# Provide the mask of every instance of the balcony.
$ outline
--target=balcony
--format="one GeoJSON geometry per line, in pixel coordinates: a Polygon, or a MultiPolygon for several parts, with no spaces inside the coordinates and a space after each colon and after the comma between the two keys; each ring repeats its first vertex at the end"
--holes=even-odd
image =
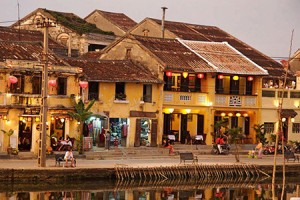
{"type": "Polygon", "coordinates": [[[268,88],[263,88],[262,91],[262,107],[265,108],[277,108],[282,97],[283,95],[283,106],[286,108],[299,108],[300,106],[300,90],[292,90],[294,89],[285,90],[283,93],[282,89],[268,88]]]}
{"type": "Polygon", "coordinates": [[[3,105],[7,105],[19,107],[38,106],[42,105],[41,104],[41,96],[36,94],[17,94],[5,93],[1,95],[0,100],[0,104],[3,105]]]}
{"type": "Polygon", "coordinates": [[[215,96],[215,100],[214,105],[218,106],[235,107],[255,107],[258,105],[257,102],[257,96],[236,95],[230,94],[232,95],[224,95],[216,94],[215,96]]]}
{"type": "Polygon", "coordinates": [[[198,93],[184,92],[180,92],[164,91],[164,105],[180,105],[199,106],[206,106],[208,105],[208,101],[207,94],[205,93],[198,93]]]}

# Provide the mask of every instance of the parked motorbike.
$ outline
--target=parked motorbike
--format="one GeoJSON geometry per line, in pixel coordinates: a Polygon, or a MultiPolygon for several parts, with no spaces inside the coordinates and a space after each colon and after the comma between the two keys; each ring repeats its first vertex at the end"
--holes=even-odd
{"type": "MultiPolygon", "coordinates": [[[[263,154],[265,155],[274,154],[275,152],[275,146],[273,145],[265,145],[263,148],[263,154]]],[[[277,151],[278,154],[282,154],[282,144],[278,144],[277,151]]],[[[289,150],[289,146],[288,148],[285,144],[284,148],[284,152],[285,151],[289,150]]]]}
{"type": "Polygon", "coordinates": [[[221,147],[221,152],[219,149],[217,144],[213,144],[211,152],[211,154],[225,154],[225,155],[229,154],[230,146],[229,144],[222,144],[221,147]]]}
{"type": "Polygon", "coordinates": [[[295,142],[293,146],[295,154],[296,153],[300,153],[300,142],[295,142]]]}

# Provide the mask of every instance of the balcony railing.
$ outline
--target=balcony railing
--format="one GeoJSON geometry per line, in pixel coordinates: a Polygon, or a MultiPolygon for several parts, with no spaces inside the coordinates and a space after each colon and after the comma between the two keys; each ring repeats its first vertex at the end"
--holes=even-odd
{"type": "Polygon", "coordinates": [[[257,106],[257,96],[253,96],[229,95],[222,95],[216,94],[215,96],[215,100],[214,105],[219,106],[237,107],[252,107],[257,106]]]}
{"type": "MultiPolygon", "coordinates": [[[[277,89],[271,88],[265,89],[267,88],[263,88],[262,91],[262,97],[266,97],[281,98],[282,96],[282,91],[283,93],[282,89],[277,89]]],[[[283,97],[286,98],[300,98],[300,90],[285,90],[283,94],[283,97]]]]}
{"type": "Polygon", "coordinates": [[[207,99],[207,94],[203,93],[196,93],[184,92],[180,92],[164,91],[164,104],[183,105],[189,105],[193,106],[194,105],[207,105],[208,97],[207,99]]]}

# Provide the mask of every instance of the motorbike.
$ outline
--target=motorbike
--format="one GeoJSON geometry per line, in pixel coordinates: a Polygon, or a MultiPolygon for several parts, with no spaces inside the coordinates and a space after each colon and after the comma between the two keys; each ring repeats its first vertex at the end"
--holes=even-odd
{"type": "Polygon", "coordinates": [[[219,150],[218,145],[219,144],[213,144],[211,152],[211,154],[225,154],[225,155],[229,154],[230,146],[229,144],[222,144],[221,147],[221,151],[219,150]]]}
{"type": "MultiPolygon", "coordinates": [[[[265,155],[274,154],[275,152],[275,146],[273,145],[265,145],[263,148],[263,154],[265,155]]],[[[282,144],[278,144],[277,151],[278,154],[282,154],[282,144]]],[[[286,151],[290,149],[286,146],[284,146],[284,151],[286,151]]]]}

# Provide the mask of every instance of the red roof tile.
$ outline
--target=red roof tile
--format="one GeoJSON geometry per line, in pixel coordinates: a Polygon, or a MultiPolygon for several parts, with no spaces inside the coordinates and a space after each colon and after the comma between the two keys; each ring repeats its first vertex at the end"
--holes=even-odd
{"type": "MultiPolygon", "coordinates": [[[[35,61],[42,62],[43,51],[43,47],[41,43],[37,42],[16,42],[4,41],[0,41],[0,61],[4,61],[7,59],[18,60],[35,61]]],[[[52,54],[50,53],[48,57],[49,64],[56,65],[65,65],[62,61],[52,54]]]]}
{"type": "Polygon", "coordinates": [[[136,40],[144,46],[163,62],[164,62],[165,66],[165,70],[179,71],[179,72],[183,71],[194,72],[216,72],[216,69],[215,69],[202,59],[175,39],[170,39],[154,38],[148,37],[134,36],[136,40]]]}
{"type": "Polygon", "coordinates": [[[136,22],[124,14],[122,13],[118,13],[108,12],[99,10],[95,10],[100,13],[110,21],[120,28],[124,31],[126,32],[137,24],[136,22]]]}
{"type": "Polygon", "coordinates": [[[163,83],[163,81],[152,75],[150,71],[148,71],[145,67],[135,64],[131,61],[127,60],[104,60],[94,61],[82,59],[76,59],[66,58],[66,62],[75,67],[80,67],[83,69],[83,73],[87,76],[89,81],[108,82],[131,82],[154,83],[163,83]]]}
{"type": "Polygon", "coordinates": [[[232,74],[268,75],[267,71],[262,68],[246,57],[239,52],[231,46],[226,42],[221,43],[219,42],[204,42],[198,41],[178,40],[185,45],[216,68],[218,72],[232,74]]]}
{"type": "MultiPolygon", "coordinates": [[[[43,33],[42,33],[39,31],[25,30],[21,29],[17,29],[6,27],[1,27],[0,25],[0,41],[11,41],[13,42],[18,41],[37,42],[43,42],[44,38],[43,33]]],[[[48,45],[50,49],[66,49],[66,47],[56,42],[50,38],[49,37],[48,45]]]]}
{"type": "MultiPolygon", "coordinates": [[[[271,58],[265,55],[252,47],[241,41],[224,31],[217,27],[191,24],[180,22],[165,21],[164,23],[165,29],[173,33],[178,37],[185,40],[211,41],[216,42],[222,42],[226,41],[237,50],[260,66],[267,70],[269,74],[269,78],[283,78],[285,74],[285,70],[283,69],[282,65],[271,58]]],[[[161,26],[161,20],[148,18],[154,21],[161,26]]],[[[289,77],[292,78],[293,74],[289,72],[289,77]]]]}

